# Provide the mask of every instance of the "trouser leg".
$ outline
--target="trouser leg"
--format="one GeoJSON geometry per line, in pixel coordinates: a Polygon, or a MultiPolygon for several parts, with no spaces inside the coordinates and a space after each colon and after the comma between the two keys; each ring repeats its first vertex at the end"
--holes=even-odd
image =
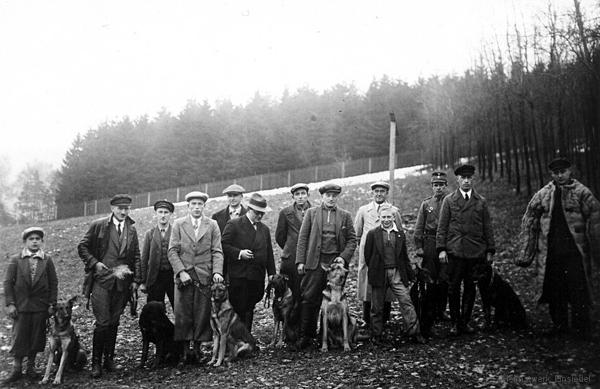
{"type": "Polygon", "coordinates": [[[370,331],[372,337],[380,337],[383,331],[383,310],[386,288],[385,284],[380,287],[371,286],[371,293],[370,316],[370,331]]]}
{"type": "Polygon", "coordinates": [[[452,321],[456,324],[459,324],[460,320],[460,299],[461,285],[463,277],[463,260],[452,256],[449,257],[448,272],[449,280],[448,297],[450,308],[450,313],[452,321]]]}
{"type": "Polygon", "coordinates": [[[300,331],[302,336],[307,337],[314,337],[316,334],[317,319],[322,299],[322,292],[326,285],[326,273],[320,266],[314,270],[310,270],[306,272],[302,280],[301,293],[301,326],[300,331]]]}
{"type": "Polygon", "coordinates": [[[404,321],[406,331],[409,336],[413,336],[419,334],[420,330],[418,318],[410,297],[409,288],[405,286],[401,279],[400,272],[396,269],[385,269],[388,274],[389,286],[398,300],[399,304],[399,308],[404,321]]]}
{"type": "Polygon", "coordinates": [[[475,299],[476,295],[476,287],[474,281],[472,277],[472,270],[474,265],[482,261],[482,259],[463,259],[465,264],[463,272],[464,288],[461,311],[461,321],[462,325],[466,325],[469,323],[472,313],[475,299]]]}

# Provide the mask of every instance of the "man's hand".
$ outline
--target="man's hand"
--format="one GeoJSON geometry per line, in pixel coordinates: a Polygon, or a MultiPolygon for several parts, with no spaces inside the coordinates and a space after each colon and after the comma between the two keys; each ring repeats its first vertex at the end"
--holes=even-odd
{"type": "Polygon", "coordinates": [[[184,286],[189,285],[187,284],[191,283],[191,278],[189,274],[184,270],[179,273],[179,277],[182,284],[184,286]]]}
{"type": "Polygon", "coordinates": [[[304,267],[305,267],[303,263],[299,263],[297,266],[297,271],[299,275],[304,275],[305,273],[305,271],[304,267]]]}
{"type": "Polygon", "coordinates": [[[273,275],[269,275],[268,277],[268,281],[271,281],[272,280],[274,276],[273,275]]]}
{"type": "Polygon", "coordinates": [[[424,251],[423,248],[418,248],[416,251],[416,256],[421,257],[425,256],[424,255],[424,251]]]}
{"type": "Polygon", "coordinates": [[[240,249],[239,258],[241,259],[245,259],[247,260],[255,258],[251,250],[245,249],[241,250],[240,249]]]}
{"type": "Polygon", "coordinates": [[[493,264],[493,254],[491,252],[487,252],[486,255],[486,259],[488,264],[493,264]]]}
{"type": "Polygon", "coordinates": [[[138,289],[138,284],[136,282],[132,282],[130,286],[131,291],[134,292],[138,289]]]}
{"type": "Polygon", "coordinates": [[[222,283],[224,280],[222,275],[218,273],[215,273],[213,276],[213,283],[222,283]]]}
{"type": "Polygon", "coordinates": [[[109,268],[101,262],[97,262],[94,267],[95,271],[95,272],[99,272],[103,270],[107,270],[109,268]]]}
{"type": "Polygon", "coordinates": [[[12,319],[16,319],[18,315],[18,313],[15,305],[13,304],[11,304],[7,306],[7,313],[8,317],[12,319]]]}
{"type": "Polygon", "coordinates": [[[141,283],[139,287],[139,291],[143,293],[147,293],[147,291],[145,283],[141,283]]]}
{"type": "Polygon", "coordinates": [[[447,253],[444,249],[444,251],[441,251],[438,256],[441,263],[448,263],[448,258],[447,253]]]}

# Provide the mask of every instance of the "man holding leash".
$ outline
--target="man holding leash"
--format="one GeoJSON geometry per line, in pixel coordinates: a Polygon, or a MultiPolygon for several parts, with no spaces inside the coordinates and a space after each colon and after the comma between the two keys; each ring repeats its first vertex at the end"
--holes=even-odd
{"type": "Polygon", "coordinates": [[[548,166],[552,180],[535,194],[529,203],[522,220],[520,240],[521,248],[516,263],[520,266],[528,266],[534,261],[537,270],[538,296],[538,303],[548,303],[551,317],[554,326],[549,335],[562,335],[569,331],[569,304],[571,312],[571,326],[577,336],[584,339],[590,339],[592,331],[590,311],[591,306],[592,258],[600,256],[600,204],[593,194],[588,188],[572,177],[571,164],[566,158],[556,158],[548,166]]]}
{"type": "Polygon", "coordinates": [[[132,200],[130,196],[125,194],[117,194],[110,201],[112,214],[108,217],[93,221],[78,246],[78,253],[85,265],[84,293],[91,303],[93,312],[96,318],[92,344],[92,369],[91,374],[93,378],[99,378],[102,374],[102,367],[109,372],[115,370],[114,359],[116,340],[120,317],[123,312],[131,293],[136,291],[138,285],[141,281],[141,272],[140,255],[137,231],[134,226],[134,221],[128,216],[132,200]],[[102,358],[104,354],[104,363],[102,366],[102,358]]]}
{"type": "Polygon", "coordinates": [[[475,331],[469,324],[475,299],[476,291],[472,275],[472,270],[475,265],[482,262],[492,264],[495,251],[495,244],[491,218],[486,199],[473,189],[475,167],[471,165],[462,165],[454,171],[457,178],[459,188],[454,192],[448,195],[443,199],[440,213],[439,223],[436,235],[436,247],[439,254],[440,263],[448,265],[449,287],[448,291],[451,319],[453,323],[451,334],[456,335],[463,333],[471,334],[475,331]],[[464,282],[464,289],[461,303],[461,286],[464,282]]]}
{"type": "Polygon", "coordinates": [[[356,237],[350,212],[337,207],[337,201],[342,189],[338,184],[329,183],[322,186],[319,190],[322,197],[322,205],[310,208],[306,213],[299,234],[296,258],[296,262],[298,274],[303,277],[301,284],[301,307],[300,338],[297,345],[298,349],[308,348],[316,334],[316,325],[323,292],[327,282],[327,272],[332,261],[336,258],[340,257],[344,260],[347,267],[356,247],[356,237]]]}

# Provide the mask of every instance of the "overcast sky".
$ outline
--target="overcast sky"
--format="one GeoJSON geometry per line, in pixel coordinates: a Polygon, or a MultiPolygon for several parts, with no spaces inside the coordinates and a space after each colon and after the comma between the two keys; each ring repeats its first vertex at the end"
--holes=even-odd
{"type": "MultiPolygon", "coordinates": [[[[152,118],[163,106],[176,115],[189,99],[214,101],[228,98],[236,104],[245,104],[256,91],[278,98],[286,87],[292,92],[299,87],[308,86],[320,91],[338,83],[353,83],[362,91],[383,74],[410,82],[434,74],[460,73],[472,64],[482,45],[495,34],[503,35],[508,22],[531,23],[531,16],[547,8],[547,0],[392,0],[388,1],[314,0],[272,1],[265,0],[195,1],[48,1],[0,0],[0,130],[2,134],[0,157],[8,158],[14,175],[31,159],[47,162],[58,168],[64,155],[78,132],[84,133],[104,121],[147,114],[152,118]]],[[[572,7],[572,0],[554,1],[558,8],[572,7]]]]}

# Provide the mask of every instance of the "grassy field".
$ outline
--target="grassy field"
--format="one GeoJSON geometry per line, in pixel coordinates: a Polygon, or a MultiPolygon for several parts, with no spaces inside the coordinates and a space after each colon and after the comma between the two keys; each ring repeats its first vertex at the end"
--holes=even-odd
{"type": "MultiPolygon", "coordinates": [[[[597,335],[591,343],[568,338],[550,340],[540,337],[540,331],[550,328],[550,320],[546,310],[537,306],[533,300],[534,295],[532,270],[516,268],[512,263],[520,220],[527,202],[527,198],[516,196],[503,182],[481,183],[476,187],[490,202],[498,248],[496,260],[498,272],[513,285],[525,305],[533,329],[526,332],[505,331],[452,338],[448,336],[449,324],[436,326],[440,335],[425,345],[412,345],[401,334],[401,321],[396,310],[385,334],[388,344],[382,348],[360,343],[350,354],[334,350],[326,355],[314,350],[299,353],[262,347],[258,357],[238,362],[227,368],[189,367],[181,371],[167,367],[155,371],[134,369],[141,354],[141,342],[137,321],[127,313],[123,315],[119,332],[116,357],[120,370],[93,381],[89,377],[89,365],[84,372],[65,374],[65,387],[207,387],[373,387],[493,387],[497,388],[565,384],[573,387],[573,379],[585,386],[594,386],[600,374],[600,342],[597,335]]],[[[75,247],[92,219],[84,217],[48,223],[42,226],[46,229],[45,249],[54,259],[59,275],[59,300],[81,293],[83,266],[75,247]]],[[[415,176],[395,181],[395,204],[399,206],[408,221],[411,258],[414,254],[411,226],[422,198],[429,195],[427,176],[415,176]]],[[[90,352],[93,317],[82,298],[74,312],[74,321],[84,348],[90,352]]],[[[339,205],[355,214],[358,207],[369,201],[368,184],[345,187],[339,205]]],[[[0,258],[19,251],[21,247],[20,234],[24,226],[0,228],[0,258]]],[[[10,370],[8,350],[11,321],[2,314],[0,325],[0,379],[4,379],[10,370]]],[[[262,346],[269,342],[272,323],[271,312],[259,304],[255,316],[254,332],[262,346]]],[[[272,211],[263,219],[273,234],[279,210],[290,203],[290,194],[267,196],[272,211]]],[[[131,212],[140,236],[153,225],[152,209],[139,209],[131,212]]],[[[356,272],[352,265],[348,287],[352,312],[358,316],[360,306],[355,298],[356,272]]],[[[208,201],[205,214],[210,215],[225,205],[223,201],[208,201]]],[[[480,325],[482,320],[478,305],[475,307],[475,323],[480,325]]],[[[185,206],[177,206],[176,217],[185,215],[185,206]]],[[[4,278],[6,260],[0,262],[0,277],[4,278]]],[[[313,204],[318,203],[318,193],[311,193],[313,204]]],[[[42,358],[38,358],[38,371],[42,370],[42,358]]],[[[275,254],[278,261],[280,252],[278,247],[275,254]]],[[[22,383],[28,387],[36,384],[22,383]]]]}

